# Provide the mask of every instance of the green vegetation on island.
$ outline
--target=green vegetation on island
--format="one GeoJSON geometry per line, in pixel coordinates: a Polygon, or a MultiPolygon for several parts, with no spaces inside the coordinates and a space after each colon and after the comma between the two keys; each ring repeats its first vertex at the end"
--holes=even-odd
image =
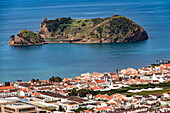
{"type": "MultiPolygon", "coordinates": [[[[122,42],[131,42],[144,40],[148,39],[148,36],[146,31],[140,26],[133,21],[126,17],[118,15],[114,15],[116,16],[102,18],[82,19],[72,19],[71,17],[67,17],[57,18],[53,20],[47,20],[47,18],[46,18],[42,21],[40,25],[40,29],[37,33],[33,33],[33,32],[28,30],[24,30],[20,31],[17,37],[19,37],[29,44],[30,42],[34,44],[45,41],[48,43],[101,43],[122,42]]],[[[12,46],[13,43],[8,43],[12,46]]],[[[13,37],[11,38],[17,38],[15,37],[11,36],[13,37]]],[[[15,44],[15,40],[14,39],[14,44],[15,44]]]]}
{"type": "Polygon", "coordinates": [[[9,43],[10,45],[14,44],[12,45],[18,45],[16,44],[21,45],[30,45],[39,44],[43,44],[44,40],[40,35],[35,33],[32,31],[24,29],[25,30],[20,31],[15,38],[14,34],[13,36],[12,34],[11,39],[9,43]]]}
{"type": "Polygon", "coordinates": [[[74,42],[74,40],[79,39],[80,44],[81,43],[85,42],[86,43],[103,43],[118,42],[122,42],[137,41],[144,40],[148,38],[146,31],[134,22],[131,20],[123,16],[115,15],[115,16],[104,18],[83,19],[73,19],[69,17],[67,18],[57,18],[54,20],[48,20],[47,22],[47,18],[43,19],[45,20],[41,22],[41,28],[38,32],[42,37],[47,38],[54,37],[61,40],[62,39],[69,39],[74,42]]]}
{"type": "Polygon", "coordinates": [[[39,35],[35,33],[32,31],[24,29],[25,30],[20,31],[17,35],[17,36],[22,37],[26,40],[32,42],[32,43],[36,43],[43,42],[43,38],[39,35]]]}
{"type": "Polygon", "coordinates": [[[54,20],[51,20],[47,21],[46,26],[49,32],[51,32],[51,36],[55,36],[60,35],[65,36],[68,34],[69,34],[76,37],[76,36],[78,37],[87,36],[92,38],[99,39],[106,37],[109,35],[111,39],[120,38],[122,38],[127,35],[131,33],[134,29],[140,27],[132,23],[134,22],[122,16],[114,16],[109,18],[104,18],[86,19],[71,19],[70,17],[66,18],[58,18],[54,20]],[[93,32],[93,27],[96,27],[93,32]],[[101,22],[106,21],[103,23],[101,22]],[[97,27],[95,26],[98,25],[97,27]],[[87,32],[88,31],[90,32],[87,32]]]}

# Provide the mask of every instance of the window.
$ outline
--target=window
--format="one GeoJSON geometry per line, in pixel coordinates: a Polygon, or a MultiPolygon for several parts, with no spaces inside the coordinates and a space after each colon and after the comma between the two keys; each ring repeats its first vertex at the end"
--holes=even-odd
{"type": "Polygon", "coordinates": [[[4,107],[5,110],[14,111],[15,113],[15,109],[7,108],[9,107],[4,107]]]}
{"type": "Polygon", "coordinates": [[[34,108],[28,108],[24,109],[20,109],[19,112],[32,111],[36,109],[34,108]]]}

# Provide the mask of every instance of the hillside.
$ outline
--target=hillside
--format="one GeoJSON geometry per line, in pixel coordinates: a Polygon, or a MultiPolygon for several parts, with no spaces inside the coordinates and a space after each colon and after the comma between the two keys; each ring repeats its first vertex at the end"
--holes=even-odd
{"type": "Polygon", "coordinates": [[[57,18],[54,20],[47,20],[47,18],[43,19],[45,20],[41,22],[41,28],[37,33],[41,35],[44,38],[49,40],[49,38],[56,38],[52,40],[55,41],[65,42],[69,41],[75,43],[101,43],[120,42],[128,42],[139,41],[143,40],[148,39],[148,36],[145,30],[141,27],[131,20],[123,16],[115,15],[115,16],[104,18],[83,19],[71,19],[70,17],[66,18],[57,18]]]}

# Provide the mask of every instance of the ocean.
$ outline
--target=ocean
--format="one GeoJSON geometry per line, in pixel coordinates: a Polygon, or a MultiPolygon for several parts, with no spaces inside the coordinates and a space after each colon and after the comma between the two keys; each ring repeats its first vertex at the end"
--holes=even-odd
{"type": "Polygon", "coordinates": [[[68,77],[72,77],[78,76],[82,73],[90,72],[112,72],[116,70],[130,67],[134,68],[138,68],[156,63],[156,60],[170,60],[170,0],[0,0],[0,82],[13,81],[19,80],[28,81],[34,78],[42,80],[44,79],[48,79],[52,76],[68,77]],[[115,15],[122,15],[131,19],[144,28],[147,32],[149,36],[149,39],[145,41],[124,43],[96,44],[50,44],[34,46],[21,46],[17,47],[9,46],[8,43],[12,34],[17,35],[18,32],[23,29],[28,29],[37,32],[40,28],[40,23],[46,16],[48,20],[60,17],[69,17],[77,19],[101,17],[109,17],[115,15]]]}

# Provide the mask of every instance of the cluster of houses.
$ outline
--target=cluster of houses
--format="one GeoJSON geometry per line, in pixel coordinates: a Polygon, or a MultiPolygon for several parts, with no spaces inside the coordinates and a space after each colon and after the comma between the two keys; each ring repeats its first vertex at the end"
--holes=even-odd
{"type": "MultiPolygon", "coordinates": [[[[53,113],[62,112],[74,113],[78,109],[84,109],[80,112],[85,113],[95,113],[100,112],[107,113],[105,112],[116,113],[166,113],[170,112],[170,91],[165,92],[161,94],[155,94],[157,93],[141,96],[143,95],[135,95],[128,97],[124,94],[117,93],[109,95],[101,93],[96,95],[88,94],[84,97],[80,97],[80,95],[74,96],[69,95],[73,89],[79,90],[82,89],[89,89],[95,91],[101,92],[119,89],[123,87],[129,87],[135,84],[140,85],[145,84],[157,84],[170,82],[170,64],[162,64],[158,66],[142,67],[144,68],[136,69],[131,68],[119,70],[115,73],[111,72],[112,73],[99,73],[95,72],[91,73],[85,73],[80,76],[76,76],[74,79],[70,78],[65,78],[60,82],[49,82],[48,80],[44,80],[32,82],[24,82],[20,80],[15,82],[0,83],[0,112],[8,113],[9,112],[17,112],[15,113],[23,112],[27,110],[28,113],[37,113],[40,111],[45,111],[53,113]]],[[[128,92],[134,93],[138,92],[164,90],[161,88],[156,87],[156,88],[141,89],[129,90],[128,92]]]]}
{"type": "Polygon", "coordinates": [[[99,94],[94,97],[97,100],[102,100],[102,102],[99,102],[97,107],[94,110],[98,112],[110,112],[117,113],[115,112],[124,113],[166,113],[170,112],[170,92],[166,92],[162,94],[151,94],[143,96],[141,95],[135,95],[131,97],[126,97],[125,95],[117,93],[110,96],[106,95],[107,94],[101,95],[99,94]],[[107,100],[106,102],[103,100],[107,100]]]}

